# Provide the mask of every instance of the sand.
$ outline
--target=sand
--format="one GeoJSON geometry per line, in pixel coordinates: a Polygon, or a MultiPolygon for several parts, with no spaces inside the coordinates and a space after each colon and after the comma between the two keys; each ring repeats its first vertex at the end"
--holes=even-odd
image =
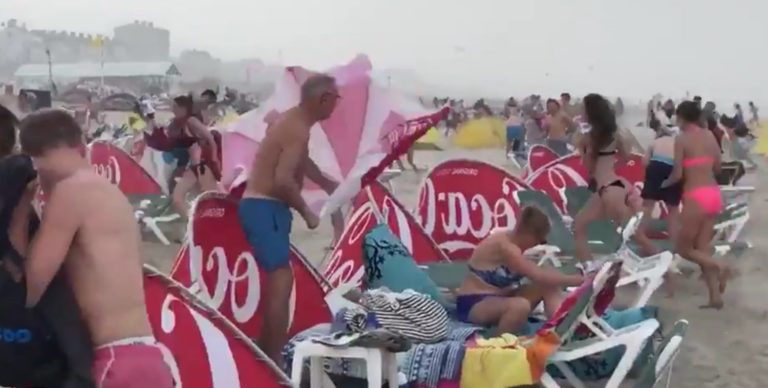
{"type": "MultiPolygon", "coordinates": [[[[680,280],[676,295],[673,299],[666,298],[661,292],[657,292],[650,304],[659,306],[663,328],[670,328],[677,319],[686,319],[691,323],[676,363],[671,387],[687,388],[718,387],[768,387],[768,291],[768,264],[765,260],[765,253],[768,248],[768,240],[758,238],[759,234],[749,232],[768,229],[768,209],[762,209],[768,199],[768,181],[762,176],[764,169],[745,177],[746,181],[757,188],[750,201],[751,220],[744,235],[754,243],[753,248],[739,258],[725,257],[742,274],[731,281],[725,294],[726,307],[722,311],[700,310],[697,306],[706,302],[705,284],[698,280],[698,270],[691,276],[680,280]]],[[[316,231],[308,231],[297,216],[292,240],[314,265],[321,265],[333,233],[327,220],[316,231]]],[[[514,173],[514,169],[505,159],[502,150],[465,150],[449,148],[443,151],[417,151],[416,156],[417,165],[431,167],[444,160],[455,158],[474,158],[502,166],[514,173]]],[[[408,171],[394,180],[395,196],[411,209],[415,206],[419,187],[426,173],[416,173],[408,171]]],[[[169,271],[179,247],[162,245],[148,240],[143,246],[147,261],[165,272],[169,271]]]]}

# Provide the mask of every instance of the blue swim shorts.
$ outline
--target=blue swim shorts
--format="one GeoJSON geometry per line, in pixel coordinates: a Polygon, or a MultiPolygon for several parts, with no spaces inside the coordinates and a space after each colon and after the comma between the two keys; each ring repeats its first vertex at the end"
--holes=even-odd
{"type": "Polygon", "coordinates": [[[268,272],[272,272],[277,269],[289,265],[290,246],[289,237],[291,230],[292,214],[287,205],[277,200],[262,198],[245,198],[240,201],[238,209],[239,220],[248,241],[252,249],[255,258],[260,267],[268,272]]]}
{"type": "Polygon", "coordinates": [[[524,131],[522,125],[512,125],[506,127],[506,139],[508,143],[510,143],[515,140],[519,141],[523,141],[524,131]]]}

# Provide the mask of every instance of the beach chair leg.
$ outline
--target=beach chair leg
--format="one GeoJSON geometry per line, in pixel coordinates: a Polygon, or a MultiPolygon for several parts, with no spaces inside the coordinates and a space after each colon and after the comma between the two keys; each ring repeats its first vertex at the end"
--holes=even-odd
{"type": "Polygon", "coordinates": [[[292,361],[291,378],[292,385],[295,387],[300,387],[301,383],[303,368],[303,357],[295,353],[292,361]]]}
{"type": "Polygon", "coordinates": [[[380,349],[369,349],[369,353],[366,358],[367,376],[368,387],[373,388],[373,387],[377,388],[381,387],[382,381],[382,355],[380,349]]]}
{"type": "Polygon", "coordinates": [[[743,229],[747,223],[749,219],[749,215],[748,214],[738,219],[740,220],[735,224],[733,229],[729,235],[727,240],[730,244],[736,241],[740,235],[743,229]]]}
{"type": "Polygon", "coordinates": [[[399,388],[399,381],[398,368],[397,361],[395,353],[390,353],[385,353],[387,373],[388,385],[389,388],[399,388]]]}
{"type": "Polygon", "coordinates": [[[556,381],[555,379],[551,377],[548,373],[545,372],[541,377],[540,382],[541,385],[546,388],[560,388],[560,386],[556,381]]]}
{"type": "Polygon", "coordinates": [[[143,217],[142,221],[153,233],[158,239],[162,243],[165,245],[170,245],[170,242],[159,228],[155,219],[147,217],[143,217]]]}
{"type": "Polygon", "coordinates": [[[565,362],[555,362],[555,366],[562,372],[568,382],[575,388],[587,388],[583,383],[575,374],[565,362]]]}
{"type": "Polygon", "coordinates": [[[646,338],[639,338],[633,341],[627,342],[624,353],[614,372],[609,379],[604,388],[620,388],[621,383],[623,382],[628,374],[646,341],[646,338]]]}
{"type": "Polygon", "coordinates": [[[323,386],[323,367],[322,369],[323,357],[315,356],[310,358],[310,386],[311,388],[323,386]]]}

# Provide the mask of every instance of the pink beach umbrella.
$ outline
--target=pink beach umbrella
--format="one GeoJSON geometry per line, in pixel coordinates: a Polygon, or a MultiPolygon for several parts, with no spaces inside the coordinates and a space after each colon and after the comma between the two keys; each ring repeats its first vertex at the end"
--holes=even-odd
{"type": "MultiPolygon", "coordinates": [[[[377,177],[394,158],[404,153],[412,143],[445,115],[448,110],[441,110],[430,114],[416,113],[404,105],[398,96],[373,82],[370,75],[371,63],[367,57],[360,55],[346,65],[333,68],[324,72],[336,78],[341,98],[333,115],[328,119],[315,125],[311,130],[309,155],[324,174],[341,183],[330,202],[328,195],[312,182],[305,182],[303,194],[313,210],[318,211],[325,206],[324,213],[335,210],[338,206],[351,200],[365,183],[377,177]]],[[[246,114],[228,127],[223,139],[223,181],[230,190],[242,185],[269,124],[279,114],[299,104],[301,85],[313,72],[300,67],[288,67],[277,84],[274,95],[259,108],[246,114]]]]}

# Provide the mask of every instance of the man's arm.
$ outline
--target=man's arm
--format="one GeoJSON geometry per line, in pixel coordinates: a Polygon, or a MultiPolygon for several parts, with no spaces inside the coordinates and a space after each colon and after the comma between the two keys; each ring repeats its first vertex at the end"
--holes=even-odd
{"type": "Polygon", "coordinates": [[[71,245],[80,223],[77,198],[82,197],[81,189],[76,185],[69,182],[65,182],[58,185],[53,191],[45,207],[45,214],[41,221],[40,227],[30,244],[21,254],[26,257],[24,268],[26,280],[27,293],[26,304],[31,307],[37,304],[50,283],[61,267],[70,249],[71,245]]]}
{"type": "Polygon", "coordinates": [[[678,135],[675,139],[674,148],[674,165],[673,170],[668,178],[662,183],[661,187],[663,188],[668,187],[676,183],[682,179],[683,175],[683,170],[684,150],[681,138],[682,138],[682,135],[678,135]]]}
{"type": "Polygon", "coordinates": [[[197,119],[193,117],[188,120],[188,127],[198,139],[202,139],[211,149],[211,153],[214,160],[220,162],[217,146],[214,138],[210,131],[202,122],[197,119]]]}
{"type": "Polygon", "coordinates": [[[275,185],[278,191],[281,195],[281,199],[286,202],[289,206],[297,210],[303,217],[310,212],[307,204],[301,195],[299,184],[296,180],[296,174],[304,158],[304,148],[300,139],[289,139],[293,140],[286,144],[279,155],[275,173],[275,185]]]}
{"type": "Polygon", "coordinates": [[[311,158],[307,157],[306,164],[306,168],[305,173],[307,178],[319,185],[326,193],[331,194],[338,187],[338,183],[325,176],[311,158]]]}

